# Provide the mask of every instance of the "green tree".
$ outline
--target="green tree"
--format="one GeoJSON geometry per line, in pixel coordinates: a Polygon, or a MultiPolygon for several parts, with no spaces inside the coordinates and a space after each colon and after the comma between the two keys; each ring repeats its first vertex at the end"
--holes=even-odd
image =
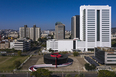
{"type": "Polygon", "coordinates": [[[78,56],[80,54],[78,52],[74,51],[73,54],[73,56],[78,56]]]}
{"type": "Polygon", "coordinates": [[[45,43],[40,46],[45,47],[46,47],[46,43],[45,43]]]}
{"type": "Polygon", "coordinates": [[[50,47],[49,52],[54,52],[54,49],[53,51],[50,47]]]}
{"type": "Polygon", "coordinates": [[[100,70],[98,73],[98,77],[116,77],[116,76],[115,72],[110,71],[106,70],[100,70]]]}
{"type": "Polygon", "coordinates": [[[85,69],[88,70],[90,70],[90,66],[87,62],[85,65],[85,69]]]}
{"type": "Polygon", "coordinates": [[[17,68],[21,65],[21,62],[18,60],[17,60],[13,62],[14,67],[17,68]]]}
{"type": "Polygon", "coordinates": [[[86,76],[82,73],[78,74],[76,74],[75,77],[84,77],[86,76]]]}
{"type": "Polygon", "coordinates": [[[18,51],[18,56],[21,56],[22,52],[23,51],[18,51]]]}
{"type": "Polygon", "coordinates": [[[37,40],[40,42],[42,42],[42,39],[40,38],[37,40]]]}
{"type": "Polygon", "coordinates": [[[7,76],[3,74],[2,76],[1,74],[1,77],[5,77],[7,76]]]}
{"type": "Polygon", "coordinates": [[[91,65],[88,63],[85,64],[85,69],[88,70],[93,70],[97,67],[93,64],[91,65]]]}
{"type": "Polygon", "coordinates": [[[38,69],[37,70],[37,71],[32,72],[31,75],[37,77],[51,77],[52,72],[49,71],[49,70],[41,68],[40,68],[38,69]]]}
{"type": "Polygon", "coordinates": [[[12,48],[12,51],[15,52],[15,50],[16,49],[12,48]]]}
{"type": "Polygon", "coordinates": [[[65,77],[72,77],[70,74],[66,74],[65,77]]]}
{"type": "Polygon", "coordinates": [[[91,67],[93,71],[96,67],[93,63],[91,66],[91,67]]]}

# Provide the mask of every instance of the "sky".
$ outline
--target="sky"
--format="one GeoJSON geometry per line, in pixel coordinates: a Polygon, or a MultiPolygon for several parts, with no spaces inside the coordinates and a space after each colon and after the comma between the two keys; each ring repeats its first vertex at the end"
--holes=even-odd
{"type": "Polygon", "coordinates": [[[112,23],[112,27],[116,27],[116,0],[0,0],[0,29],[13,29],[17,30],[20,28],[18,27],[23,27],[25,25],[29,26],[27,27],[32,27],[35,23],[36,25],[36,26],[41,28],[43,30],[49,29],[53,29],[55,28],[55,24],[57,21],[62,23],[65,24],[65,29],[67,30],[71,30],[71,17],[76,15],[80,15],[80,6],[83,5],[108,5],[112,7],[112,23]]]}

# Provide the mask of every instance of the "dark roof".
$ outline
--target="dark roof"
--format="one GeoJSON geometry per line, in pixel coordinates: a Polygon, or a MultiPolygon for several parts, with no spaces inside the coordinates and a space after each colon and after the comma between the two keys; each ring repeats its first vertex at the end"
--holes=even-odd
{"type": "Polygon", "coordinates": [[[62,24],[61,22],[56,22],[55,25],[62,24]]]}

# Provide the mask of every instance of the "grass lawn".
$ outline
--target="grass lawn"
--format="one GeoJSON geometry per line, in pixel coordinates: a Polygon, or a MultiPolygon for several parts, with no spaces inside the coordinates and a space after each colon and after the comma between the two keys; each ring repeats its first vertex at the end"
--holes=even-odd
{"type": "Polygon", "coordinates": [[[2,62],[8,58],[6,57],[0,57],[0,62],[2,62]]]}
{"type": "Polygon", "coordinates": [[[21,63],[29,56],[0,56],[0,71],[13,71],[14,68],[13,63],[16,59],[17,60],[21,61],[21,63]]]}

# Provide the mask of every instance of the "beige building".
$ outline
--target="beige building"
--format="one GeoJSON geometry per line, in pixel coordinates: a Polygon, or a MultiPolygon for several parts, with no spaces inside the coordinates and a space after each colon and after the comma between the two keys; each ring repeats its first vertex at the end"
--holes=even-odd
{"type": "Polygon", "coordinates": [[[27,25],[24,25],[24,27],[20,27],[19,30],[20,39],[21,38],[27,38],[27,37],[33,40],[33,41],[37,41],[38,39],[39,37],[40,39],[41,33],[41,29],[35,26],[37,25],[35,25],[31,28],[27,27],[27,25]]]}
{"type": "Polygon", "coordinates": [[[55,25],[55,39],[65,39],[65,25],[60,22],[56,22],[55,25]]]}
{"type": "Polygon", "coordinates": [[[30,30],[30,39],[34,40],[32,41],[37,41],[39,37],[40,39],[41,35],[41,29],[37,27],[35,26],[37,25],[33,25],[32,29],[31,27],[30,30]]]}
{"type": "Polygon", "coordinates": [[[18,32],[10,32],[8,35],[8,37],[18,38],[18,32]]]}
{"type": "Polygon", "coordinates": [[[70,31],[65,31],[65,39],[69,39],[71,35],[70,31]]]}
{"type": "Polygon", "coordinates": [[[24,27],[20,27],[19,30],[19,34],[20,38],[24,38],[28,37],[29,39],[30,35],[30,28],[26,26],[28,25],[24,25],[24,27]]]}
{"type": "Polygon", "coordinates": [[[111,39],[116,39],[116,32],[115,34],[111,34],[111,39]]]}
{"type": "Polygon", "coordinates": [[[72,40],[74,38],[80,38],[80,18],[79,20],[80,16],[78,15],[76,15],[72,17],[71,20],[71,36],[72,40]]]}
{"type": "Polygon", "coordinates": [[[0,41],[0,49],[6,49],[10,48],[10,46],[9,42],[2,41],[1,43],[0,41]]]}

